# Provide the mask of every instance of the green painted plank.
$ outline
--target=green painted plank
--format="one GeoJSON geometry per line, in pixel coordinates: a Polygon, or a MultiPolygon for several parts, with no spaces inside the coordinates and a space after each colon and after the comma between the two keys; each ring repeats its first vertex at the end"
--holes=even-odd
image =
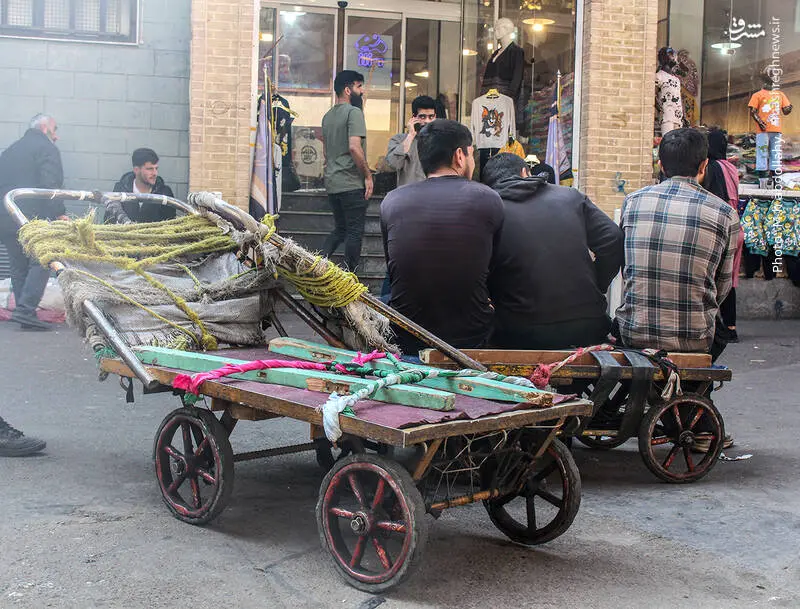
{"type": "MultiPolygon", "coordinates": [[[[281,385],[329,393],[335,390],[341,393],[351,393],[365,387],[372,387],[376,381],[321,371],[284,368],[276,368],[231,375],[231,378],[281,385]]],[[[182,351],[157,347],[139,346],[132,348],[137,356],[144,364],[161,366],[180,370],[191,373],[212,371],[228,363],[235,364],[247,363],[245,360],[235,360],[203,353],[182,351]]],[[[402,384],[381,388],[370,399],[390,403],[445,411],[454,409],[455,397],[450,393],[416,385],[402,384]]]]}
{"type": "MultiPolygon", "coordinates": [[[[500,381],[471,377],[454,377],[448,378],[437,377],[426,379],[415,384],[421,386],[479,398],[518,403],[523,402],[544,406],[552,406],[552,399],[549,393],[535,388],[528,388],[500,381]]],[[[305,340],[288,337],[281,337],[270,340],[269,351],[309,361],[324,362],[334,360],[348,363],[356,356],[356,352],[341,349],[305,340]]],[[[366,366],[374,369],[395,370],[395,366],[385,358],[368,362],[366,366]]],[[[432,367],[421,365],[407,364],[409,368],[425,371],[431,370],[432,367]]]]}

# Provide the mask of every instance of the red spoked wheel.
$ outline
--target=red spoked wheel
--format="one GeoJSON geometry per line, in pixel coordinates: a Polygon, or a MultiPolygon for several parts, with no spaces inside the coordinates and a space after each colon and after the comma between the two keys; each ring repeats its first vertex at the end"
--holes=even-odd
{"type": "Polygon", "coordinates": [[[506,459],[510,467],[518,471],[502,471],[503,466],[495,460],[488,463],[483,472],[484,488],[492,488],[500,478],[519,478],[519,473],[523,474],[519,488],[483,502],[493,524],[514,542],[525,545],[539,545],[555,539],[568,529],[576,517],[581,501],[581,485],[580,474],[570,451],[560,440],[554,439],[540,458],[533,462],[529,455],[515,463],[510,459],[506,459]]]}
{"type": "Polygon", "coordinates": [[[167,415],[159,427],[154,444],[154,458],[156,474],[164,502],[175,517],[185,522],[199,525],[208,523],[224,510],[233,488],[234,474],[234,458],[227,431],[210,411],[194,408],[180,408],[167,415]]]}
{"type": "Polygon", "coordinates": [[[724,425],[721,415],[710,400],[698,394],[685,393],[668,401],[651,406],[642,421],[638,439],[640,453],[645,464],[652,473],[662,480],[672,483],[689,483],[704,477],[715,465],[722,450],[724,438],[724,425]],[[708,450],[704,453],[696,454],[694,450],[699,442],[708,443],[708,450]]]}
{"type": "Polygon", "coordinates": [[[360,590],[371,593],[382,592],[398,584],[408,577],[421,560],[428,533],[423,499],[408,472],[399,465],[383,457],[372,454],[353,454],[335,463],[322,482],[316,512],[320,538],[323,547],[329,551],[334,567],[347,583],[360,590]]]}

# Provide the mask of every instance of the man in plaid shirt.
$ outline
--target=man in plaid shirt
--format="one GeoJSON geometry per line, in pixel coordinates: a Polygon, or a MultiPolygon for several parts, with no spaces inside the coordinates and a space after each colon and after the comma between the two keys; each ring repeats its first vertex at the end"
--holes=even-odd
{"type": "Polygon", "coordinates": [[[708,144],[705,135],[693,129],[677,129],[665,135],[659,147],[659,164],[667,179],[660,184],[646,187],[628,196],[623,206],[621,224],[625,236],[624,291],[624,301],[616,313],[619,334],[625,346],[637,348],[655,348],[681,352],[709,352],[715,360],[726,345],[724,326],[716,321],[720,304],[731,289],[734,257],[739,231],[738,217],[732,206],[700,187],[706,169],[708,144]]]}

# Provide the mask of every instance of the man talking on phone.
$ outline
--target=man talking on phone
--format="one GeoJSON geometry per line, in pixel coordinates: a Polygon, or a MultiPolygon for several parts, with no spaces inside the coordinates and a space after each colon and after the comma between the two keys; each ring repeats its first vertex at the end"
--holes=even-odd
{"type": "Polygon", "coordinates": [[[401,133],[394,136],[389,141],[387,154],[385,158],[387,164],[397,171],[398,187],[422,181],[426,179],[420,163],[417,148],[416,137],[420,129],[425,125],[436,119],[435,99],[425,95],[415,97],[412,103],[412,115],[407,124],[407,133],[401,133]]]}

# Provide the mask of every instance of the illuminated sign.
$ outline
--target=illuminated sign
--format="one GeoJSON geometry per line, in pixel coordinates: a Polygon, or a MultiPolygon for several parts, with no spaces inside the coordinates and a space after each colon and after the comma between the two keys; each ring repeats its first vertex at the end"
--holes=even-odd
{"type": "Polygon", "coordinates": [[[766,32],[760,23],[749,24],[748,25],[744,19],[732,17],[729,29],[723,34],[729,37],[730,42],[735,42],[743,38],[754,39],[766,36],[766,32]]]}
{"type": "Polygon", "coordinates": [[[365,34],[359,38],[354,44],[358,57],[358,66],[365,68],[383,68],[385,64],[385,57],[389,47],[379,34],[365,34]]]}

